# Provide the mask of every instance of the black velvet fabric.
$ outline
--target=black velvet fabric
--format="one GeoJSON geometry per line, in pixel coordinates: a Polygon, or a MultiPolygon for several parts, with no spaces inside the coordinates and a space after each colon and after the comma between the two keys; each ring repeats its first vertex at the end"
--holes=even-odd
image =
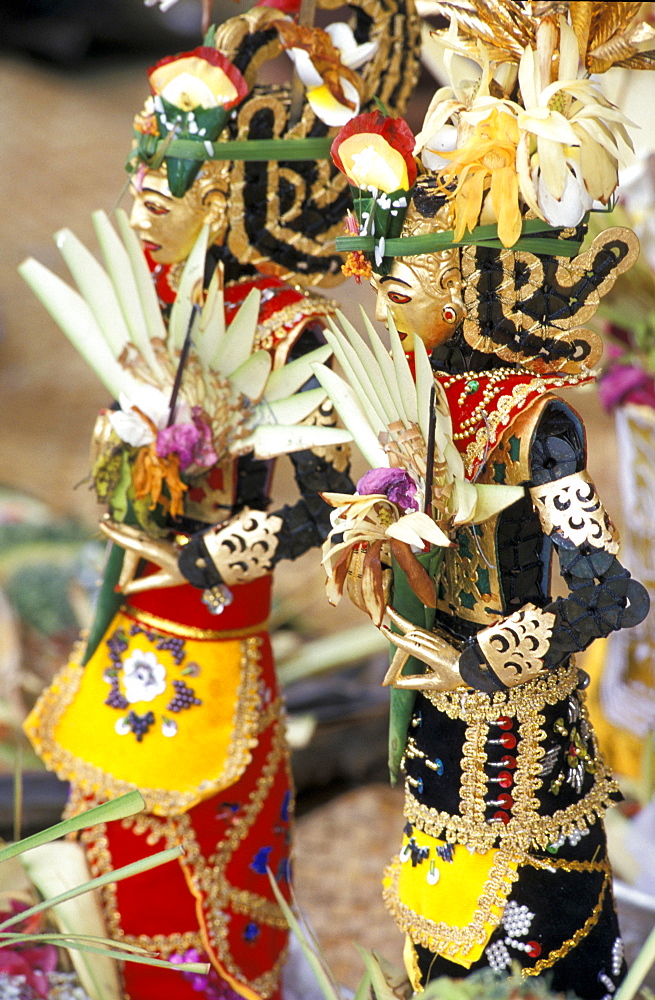
{"type": "MultiPolygon", "coordinates": [[[[598,819],[590,829],[543,850],[533,847],[529,857],[551,864],[543,867],[521,864],[502,917],[510,923],[518,907],[529,927],[525,935],[512,935],[503,922],[494,932],[484,952],[470,970],[494,965],[494,956],[509,954],[505,975],[514,961],[527,968],[553,953],[544,974],[555,989],[573,991],[583,1000],[608,1000],[626,972],[607,870],[589,870],[588,862],[602,862],[607,852],[602,824],[598,819]]],[[[556,619],[545,664],[552,668],[566,663],[571,653],[586,648],[592,639],[640,619],[647,607],[646,593],[610,553],[587,545],[576,547],[558,535],[546,537],[528,494],[501,514],[497,522],[496,547],[504,606],[507,616],[529,602],[555,612],[556,619]],[[556,556],[570,594],[553,602],[550,592],[550,562],[556,556]]],[[[581,704],[580,689],[543,709],[541,774],[533,805],[540,816],[551,816],[581,800],[593,787],[598,766],[595,742],[581,704]]],[[[405,757],[408,793],[422,805],[452,815],[460,814],[461,765],[465,723],[442,712],[418,692],[410,732],[410,748],[405,757]]],[[[585,434],[579,416],[561,400],[546,405],[528,446],[530,477],[525,486],[544,485],[585,470],[585,434]]],[[[490,823],[505,806],[500,796],[513,785],[498,779],[513,775],[522,740],[515,724],[506,727],[499,724],[492,723],[484,740],[485,804],[484,823],[490,823]]],[[[474,636],[482,626],[438,612],[436,622],[467,646],[458,661],[464,682],[491,695],[503,687],[490,669],[474,636]]],[[[476,370],[480,360],[459,335],[432,355],[433,367],[447,371],[476,370]]],[[[437,956],[428,949],[416,946],[424,982],[445,975],[460,978],[467,975],[465,967],[437,956]]],[[[580,672],[579,689],[585,686],[585,676],[580,672]]]]}

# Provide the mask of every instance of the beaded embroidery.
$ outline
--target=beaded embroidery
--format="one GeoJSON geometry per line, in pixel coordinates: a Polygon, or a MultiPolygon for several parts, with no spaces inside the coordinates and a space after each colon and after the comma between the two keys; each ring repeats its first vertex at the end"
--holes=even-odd
{"type": "MultiPolygon", "coordinates": [[[[587,729],[591,757],[594,762],[594,781],[587,794],[574,803],[549,815],[542,815],[536,795],[544,780],[542,773],[545,750],[544,708],[570,698],[578,685],[578,670],[573,662],[527,685],[491,695],[469,690],[440,693],[426,692],[425,697],[448,718],[461,720],[467,725],[462,754],[459,814],[449,814],[418,802],[408,784],[406,791],[405,816],[408,821],[433,837],[442,837],[449,842],[463,844],[470,850],[484,852],[498,845],[522,857],[532,847],[545,848],[559,839],[592,824],[612,802],[619,789],[602,759],[591,731],[587,729]],[[487,759],[485,746],[490,728],[501,717],[516,720],[519,736],[513,780],[511,814],[506,822],[490,822],[486,819],[488,780],[485,770],[487,759]]],[[[579,706],[580,726],[588,727],[585,707],[579,706]]]]}

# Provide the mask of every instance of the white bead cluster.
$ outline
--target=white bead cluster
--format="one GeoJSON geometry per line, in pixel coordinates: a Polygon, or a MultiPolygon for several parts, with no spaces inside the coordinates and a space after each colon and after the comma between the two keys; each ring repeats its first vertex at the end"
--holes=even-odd
{"type": "Polygon", "coordinates": [[[508,934],[511,938],[518,937],[523,937],[529,932],[534,915],[526,905],[520,905],[513,901],[508,901],[503,917],[503,924],[508,934]]]}
{"type": "Polygon", "coordinates": [[[620,974],[623,966],[624,954],[624,943],[621,937],[616,937],[612,950],[612,974],[616,977],[620,974]]]}
{"type": "Polygon", "coordinates": [[[507,948],[503,942],[499,940],[487,947],[485,952],[489,966],[494,972],[500,972],[511,965],[511,959],[507,948]]]}

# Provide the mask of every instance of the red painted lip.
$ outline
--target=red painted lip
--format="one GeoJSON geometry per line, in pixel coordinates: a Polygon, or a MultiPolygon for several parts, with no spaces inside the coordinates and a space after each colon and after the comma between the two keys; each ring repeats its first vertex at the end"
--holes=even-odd
{"type": "Polygon", "coordinates": [[[155,243],[147,240],[141,240],[141,241],[144,248],[152,253],[157,251],[161,249],[161,245],[155,243]]]}
{"type": "Polygon", "coordinates": [[[407,333],[399,331],[398,330],[399,337],[401,340],[402,341],[407,338],[407,333]]]}

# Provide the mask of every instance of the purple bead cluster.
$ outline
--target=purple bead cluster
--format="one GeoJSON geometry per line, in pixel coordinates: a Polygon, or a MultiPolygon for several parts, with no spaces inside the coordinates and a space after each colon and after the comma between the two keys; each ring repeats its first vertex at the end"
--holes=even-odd
{"type": "Polygon", "coordinates": [[[156,643],[157,650],[170,652],[175,663],[179,666],[186,657],[184,639],[179,637],[165,636],[161,636],[156,643]]]}
{"type": "Polygon", "coordinates": [[[129,703],[120,690],[117,676],[112,676],[110,681],[111,685],[111,689],[104,703],[109,707],[121,710],[127,708],[129,703]]]}
{"type": "Polygon", "coordinates": [[[106,641],[112,667],[106,672],[105,677],[111,685],[111,689],[104,703],[107,707],[123,710],[129,706],[127,700],[120,691],[118,677],[122,667],[122,655],[128,648],[127,638],[122,629],[117,629],[106,641]]]}
{"type": "Polygon", "coordinates": [[[195,705],[201,705],[202,701],[195,696],[194,690],[183,681],[174,679],[173,683],[176,693],[174,698],[167,704],[167,709],[174,713],[178,713],[195,705]]]}
{"type": "MultiPolygon", "coordinates": [[[[105,678],[111,687],[105,702],[107,706],[119,710],[124,710],[129,707],[129,702],[120,689],[119,680],[123,667],[122,658],[129,646],[129,638],[125,631],[119,627],[106,641],[111,665],[105,672],[105,678]]],[[[133,637],[141,634],[161,652],[169,652],[177,667],[182,665],[186,657],[185,641],[182,637],[168,636],[155,633],[134,622],[130,625],[129,636],[133,637]]],[[[194,706],[203,704],[201,699],[197,698],[193,689],[182,680],[173,680],[175,694],[167,706],[168,711],[176,714],[194,706]]],[[[135,734],[137,741],[141,742],[155,722],[155,715],[151,710],[142,716],[130,709],[125,721],[130,730],[135,734]]],[[[189,676],[195,676],[201,671],[197,663],[188,663],[188,672],[189,676]]]]}
{"type": "Polygon", "coordinates": [[[155,721],[154,713],[151,711],[142,716],[133,711],[130,711],[126,720],[130,728],[135,735],[138,742],[141,742],[155,721]]]}

